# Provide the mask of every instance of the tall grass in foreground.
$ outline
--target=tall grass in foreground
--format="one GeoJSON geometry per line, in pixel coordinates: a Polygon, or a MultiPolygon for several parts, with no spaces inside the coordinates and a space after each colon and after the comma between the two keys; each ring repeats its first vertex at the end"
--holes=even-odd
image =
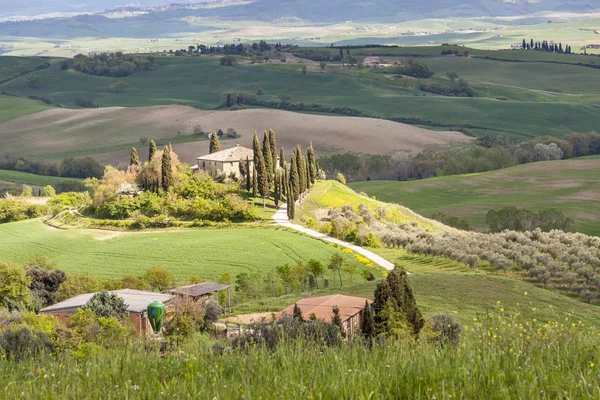
{"type": "Polygon", "coordinates": [[[201,338],[186,347],[162,357],[136,346],[118,351],[96,351],[81,357],[62,355],[53,360],[32,360],[21,362],[2,360],[0,364],[0,398],[25,398],[180,399],[184,398],[217,399],[235,398],[256,399],[280,398],[291,399],[365,399],[369,398],[424,399],[476,398],[481,399],[547,399],[600,398],[599,329],[568,318],[548,323],[507,316],[499,304],[496,310],[463,327],[465,334],[459,346],[444,346],[431,342],[400,342],[391,339],[369,348],[355,342],[338,347],[326,348],[317,343],[289,342],[272,351],[262,348],[254,348],[247,352],[215,346],[209,339],[201,338]]]}

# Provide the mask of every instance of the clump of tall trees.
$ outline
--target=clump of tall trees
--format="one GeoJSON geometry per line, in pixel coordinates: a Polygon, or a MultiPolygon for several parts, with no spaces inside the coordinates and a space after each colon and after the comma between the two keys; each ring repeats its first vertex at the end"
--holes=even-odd
{"type": "Polygon", "coordinates": [[[145,69],[150,69],[153,65],[155,60],[153,56],[142,57],[135,54],[125,54],[121,52],[116,52],[111,54],[105,53],[87,56],[82,54],[76,55],[73,60],[74,62],[73,69],[80,72],[92,75],[115,77],[124,77],[132,74],[138,70],[145,69]]]}
{"type": "Polygon", "coordinates": [[[254,134],[253,143],[253,157],[252,168],[248,159],[240,169],[246,184],[246,190],[256,196],[262,197],[264,206],[266,198],[272,197],[276,206],[285,200],[287,205],[288,218],[295,219],[295,202],[302,201],[306,193],[312,188],[316,181],[319,169],[312,142],[309,146],[305,155],[299,145],[293,150],[290,161],[286,161],[283,148],[277,149],[275,133],[272,129],[263,133],[262,145],[257,134],[254,134]]]}

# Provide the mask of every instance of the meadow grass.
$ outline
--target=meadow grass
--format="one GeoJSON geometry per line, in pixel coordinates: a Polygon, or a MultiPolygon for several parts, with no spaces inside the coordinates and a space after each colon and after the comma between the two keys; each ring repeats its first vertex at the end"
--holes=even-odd
{"type": "Polygon", "coordinates": [[[0,260],[21,263],[37,254],[42,254],[68,273],[93,275],[98,278],[120,279],[124,275],[142,275],[147,268],[158,265],[169,270],[182,283],[188,276],[196,275],[207,281],[217,281],[224,272],[230,272],[232,277],[243,272],[249,273],[258,272],[264,274],[274,272],[276,266],[287,263],[294,266],[298,260],[305,262],[313,258],[326,263],[333,254],[339,253],[349,262],[359,263],[353,257],[342,252],[333,246],[301,234],[273,227],[243,227],[228,229],[212,229],[126,233],[107,231],[78,229],[62,230],[49,227],[37,220],[0,225],[0,260]]]}
{"type": "MultiPolygon", "coordinates": [[[[36,73],[43,81],[38,88],[29,88],[24,84],[25,76],[0,85],[0,89],[26,96],[31,95],[46,96],[68,107],[73,107],[76,98],[92,98],[99,106],[147,106],[180,103],[204,109],[219,107],[221,95],[226,92],[242,91],[255,92],[258,83],[266,93],[260,97],[265,100],[277,100],[277,96],[284,91],[290,95],[294,103],[313,103],[335,107],[349,106],[371,114],[386,117],[414,117],[450,125],[469,124],[485,128],[488,133],[506,135],[518,140],[548,134],[560,136],[575,131],[588,131],[600,124],[600,117],[592,105],[578,104],[576,98],[541,96],[534,98],[528,85],[521,95],[518,88],[500,88],[495,96],[504,95],[505,89],[513,91],[508,99],[528,101],[499,101],[492,98],[461,98],[437,96],[402,87],[391,79],[374,75],[370,71],[334,73],[329,68],[327,73],[313,72],[303,75],[298,68],[282,68],[272,65],[236,65],[232,67],[221,67],[217,57],[156,57],[156,67],[149,71],[139,71],[125,78],[113,78],[85,75],[72,70],[62,71],[53,67],[36,73]],[[125,80],[129,85],[125,93],[112,93],[108,87],[117,80],[125,80]]],[[[599,72],[591,68],[543,64],[543,75],[538,73],[538,63],[524,63],[517,71],[527,70],[527,76],[539,74],[539,86],[547,73],[549,82],[563,72],[576,73],[578,84],[559,84],[570,89],[581,89],[599,72]]],[[[494,71],[504,69],[504,62],[486,61],[493,66],[490,73],[467,72],[482,81],[495,82],[494,71]]],[[[440,66],[440,76],[447,68],[460,69],[462,60],[456,59],[440,66]]],[[[503,86],[510,77],[510,71],[497,79],[503,86]]],[[[483,60],[471,60],[475,64],[485,66],[483,60]]],[[[526,81],[515,77],[516,84],[526,81]]]]}
{"type": "Polygon", "coordinates": [[[401,204],[419,213],[427,216],[440,211],[466,219],[476,229],[486,229],[485,215],[491,209],[514,205],[520,208],[536,210],[556,207],[574,220],[573,230],[592,235],[600,235],[600,210],[594,205],[600,197],[600,182],[597,172],[600,165],[598,158],[588,158],[533,163],[485,173],[441,177],[406,182],[384,181],[355,182],[349,185],[354,189],[366,193],[383,201],[401,204]]]}
{"type": "Polygon", "coordinates": [[[543,322],[517,315],[501,304],[464,327],[459,345],[441,346],[434,342],[390,339],[370,347],[351,342],[337,347],[327,347],[317,342],[286,341],[271,351],[259,345],[245,351],[230,349],[227,343],[215,344],[213,340],[203,336],[159,358],[151,343],[145,347],[133,345],[115,350],[88,351],[78,358],[68,354],[60,354],[54,359],[36,359],[0,362],[0,397],[79,399],[83,398],[122,399],[222,398],[227,399],[360,399],[383,398],[406,399],[515,399],[598,398],[600,394],[598,371],[600,337],[597,329],[572,318],[543,322]]]}
{"type": "Polygon", "coordinates": [[[8,96],[4,96],[0,95],[0,123],[23,116],[43,111],[51,108],[40,101],[8,96]]]}
{"type": "Polygon", "coordinates": [[[48,185],[54,186],[59,183],[63,182],[72,181],[79,181],[82,179],[74,178],[69,178],[39,175],[22,172],[18,171],[6,170],[0,170],[0,181],[10,182],[15,183],[24,184],[33,186],[42,187],[48,185]]]}

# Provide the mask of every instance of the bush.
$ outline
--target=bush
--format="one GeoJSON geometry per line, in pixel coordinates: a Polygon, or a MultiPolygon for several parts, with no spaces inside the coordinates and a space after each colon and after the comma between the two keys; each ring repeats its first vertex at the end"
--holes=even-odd
{"type": "Polygon", "coordinates": [[[442,344],[450,343],[455,345],[460,342],[461,327],[452,314],[444,313],[433,314],[431,318],[431,329],[436,335],[435,339],[442,344]]]}
{"type": "Polygon", "coordinates": [[[75,98],[74,104],[77,106],[85,108],[98,108],[98,106],[93,100],[82,98],[77,98],[76,100],[75,98]]]}
{"type": "Polygon", "coordinates": [[[25,325],[11,326],[0,334],[0,348],[8,359],[21,360],[25,360],[31,357],[38,357],[52,353],[55,349],[55,345],[50,339],[47,333],[33,330],[29,327],[25,325]]]}
{"type": "Polygon", "coordinates": [[[88,309],[94,312],[96,316],[100,317],[122,319],[129,315],[128,306],[120,296],[106,291],[101,291],[103,292],[96,293],[86,304],[84,308],[88,309]]]}
{"type": "Polygon", "coordinates": [[[14,222],[28,219],[37,218],[50,213],[50,208],[45,205],[31,204],[23,201],[15,200],[8,200],[0,199],[0,223],[14,222]]]}

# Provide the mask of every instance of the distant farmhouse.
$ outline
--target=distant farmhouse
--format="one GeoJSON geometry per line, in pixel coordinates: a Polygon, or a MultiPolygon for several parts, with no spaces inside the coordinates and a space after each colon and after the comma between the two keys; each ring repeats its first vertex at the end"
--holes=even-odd
{"type": "MultiPolygon", "coordinates": [[[[216,178],[219,174],[223,174],[229,178],[233,173],[238,179],[242,178],[240,171],[240,163],[245,163],[248,159],[250,173],[252,173],[254,164],[254,155],[253,150],[239,145],[235,147],[206,155],[197,158],[197,166],[192,167],[193,171],[202,170],[208,173],[211,177],[216,178]]],[[[280,169],[279,162],[276,163],[277,169],[280,169]]],[[[279,157],[276,158],[279,161],[279,157]]]]}
{"type": "Polygon", "coordinates": [[[214,178],[221,173],[224,173],[227,177],[234,173],[237,178],[241,178],[240,168],[240,163],[248,160],[250,164],[250,171],[253,171],[253,150],[239,145],[235,147],[206,155],[197,158],[197,167],[192,169],[206,171],[210,176],[214,178]]]}
{"type": "Polygon", "coordinates": [[[351,337],[360,331],[361,312],[365,307],[365,303],[372,304],[373,302],[368,299],[337,294],[327,296],[307,298],[302,299],[278,313],[277,316],[279,318],[285,315],[293,315],[294,306],[298,306],[301,311],[304,318],[309,319],[312,313],[318,319],[327,322],[331,322],[333,317],[333,307],[337,306],[339,310],[340,318],[342,322],[342,326],[347,336],[351,337]]]}
{"type": "Polygon", "coordinates": [[[388,67],[394,65],[398,65],[402,64],[398,61],[388,60],[383,60],[379,57],[374,56],[370,57],[366,57],[363,62],[364,67],[369,68],[381,68],[388,67]]]}
{"type": "MultiPolygon", "coordinates": [[[[159,293],[142,291],[130,289],[108,291],[122,298],[126,305],[129,312],[129,321],[138,333],[144,335],[152,333],[152,329],[147,316],[147,306],[154,301],[159,301],[168,306],[173,299],[173,295],[159,293]]],[[[85,307],[87,303],[96,293],[82,294],[47,307],[40,310],[42,314],[52,315],[60,321],[63,325],[67,325],[69,317],[74,314],[81,308],[85,307]]]]}

